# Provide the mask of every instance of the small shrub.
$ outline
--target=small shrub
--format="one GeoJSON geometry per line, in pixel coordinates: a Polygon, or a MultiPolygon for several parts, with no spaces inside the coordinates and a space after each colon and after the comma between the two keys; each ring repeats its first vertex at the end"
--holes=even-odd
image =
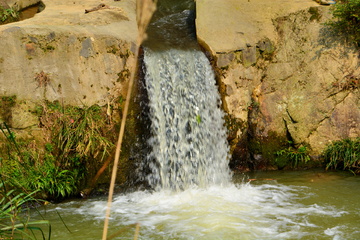
{"type": "Polygon", "coordinates": [[[327,146],[323,153],[324,159],[327,164],[326,169],[332,168],[335,169],[339,169],[348,170],[355,174],[360,174],[360,138],[352,139],[347,138],[343,140],[333,142],[327,146]]]}
{"type": "MultiPolygon", "coordinates": [[[[42,160],[35,149],[28,149],[26,144],[18,142],[14,133],[10,131],[10,130],[5,123],[5,128],[1,130],[6,138],[7,157],[1,159],[0,175],[10,184],[14,186],[21,186],[22,189],[26,191],[40,191],[50,195],[50,197],[68,196],[74,194],[77,188],[78,170],[72,171],[58,167],[55,158],[51,153],[47,152],[42,160]]],[[[47,144],[46,150],[50,150],[52,146],[47,144]]]]}
{"type": "Polygon", "coordinates": [[[332,19],[326,22],[326,25],[330,26],[337,32],[346,35],[359,46],[360,42],[360,0],[340,0],[334,6],[330,8],[333,15],[332,19]]]}

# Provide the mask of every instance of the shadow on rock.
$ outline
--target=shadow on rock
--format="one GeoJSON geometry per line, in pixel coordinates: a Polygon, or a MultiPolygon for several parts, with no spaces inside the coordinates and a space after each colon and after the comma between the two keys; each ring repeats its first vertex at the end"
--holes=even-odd
{"type": "MultiPolygon", "coordinates": [[[[319,59],[322,53],[330,49],[338,49],[343,56],[349,57],[349,54],[357,54],[360,60],[360,54],[359,48],[360,48],[359,44],[355,43],[349,36],[352,34],[345,30],[341,30],[340,28],[335,26],[331,26],[324,24],[320,29],[319,34],[319,38],[316,46],[322,46],[316,53],[315,57],[311,60],[319,59]]],[[[356,67],[360,67],[360,61],[359,61],[356,67]]]]}

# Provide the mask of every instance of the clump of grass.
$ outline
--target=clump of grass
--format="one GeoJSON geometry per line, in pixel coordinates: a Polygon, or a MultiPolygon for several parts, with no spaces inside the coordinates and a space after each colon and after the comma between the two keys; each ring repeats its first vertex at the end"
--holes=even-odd
{"type": "Polygon", "coordinates": [[[37,239],[35,233],[39,232],[43,239],[46,239],[43,231],[40,225],[47,225],[48,227],[49,235],[48,239],[50,239],[51,229],[50,223],[46,220],[34,221],[30,221],[30,206],[33,206],[33,202],[38,202],[34,197],[37,191],[29,192],[24,191],[21,187],[17,186],[5,181],[4,180],[2,175],[0,175],[0,239],[37,239]]]}
{"type": "MultiPolygon", "coordinates": [[[[50,152],[57,156],[55,161],[57,165],[63,167],[57,171],[63,179],[67,179],[72,183],[70,172],[78,184],[86,175],[88,167],[95,165],[102,161],[105,156],[110,154],[113,144],[113,136],[114,124],[110,121],[106,121],[107,115],[98,105],[78,107],[70,106],[64,106],[57,101],[52,103],[50,102],[44,103],[40,121],[43,127],[49,131],[46,132],[51,132],[51,136],[48,136],[49,141],[45,148],[50,152]]],[[[56,170],[52,170],[51,174],[55,174],[56,170]]]]}
{"type": "Polygon", "coordinates": [[[10,23],[11,22],[18,21],[20,13],[14,9],[13,8],[9,8],[5,9],[4,8],[3,6],[0,6],[0,18],[2,22],[2,24],[10,23]]]}
{"type": "Polygon", "coordinates": [[[49,150],[51,149],[48,144],[47,151],[43,157],[40,156],[38,149],[34,146],[30,146],[17,141],[15,135],[4,122],[4,129],[2,128],[1,130],[5,137],[6,141],[6,148],[7,156],[0,159],[0,174],[7,182],[13,186],[21,186],[22,189],[26,191],[38,191],[51,198],[55,198],[60,196],[64,197],[75,193],[77,184],[78,169],[71,171],[58,167],[55,158],[49,150]]]}
{"type": "Polygon", "coordinates": [[[55,125],[60,128],[54,132],[58,132],[58,133],[54,140],[61,151],[61,156],[65,159],[69,156],[76,154],[79,158],[90,157],[96,158],[101,153],[101,160],[105,155],[113,146],[113,145],[104,135],[102,131],[105,127],[106,123],[102,117],[101,112],[101,107],[94,105],[90,107],[84,106],[83,108],[73,107],[66,108],[63,115],[59,117],[55,125]]]}
{"type": "MultiPolygon", "coordinates": [[[[308,154],[308,150],[306,145],[302,146],[297,149],[291,146],[292,142],[290,140],[289,143],[289,147],[278,151],[274,154],[278,157],[280,157],[282,156],[288,159],[294,167],[297,167],[300,162],[303,163],[307,163],[310,159],[309,155],[308,154]]],[[[277,162],[278,160],[279,159],[274,160],[277,162]]]]}
{"type": "Polygon", "coordinates": [[[47,141],[43,150],[39,149],[34,142],[21,142],[17,140],[15,135],[5,123],[1,124],[0,128],[6,140],[5,147],[7,154],[0,158],[0,172],[8,181],[22,186],[28,191],[39,190],[42,198],[55,199],[73,195],[77,193],[77,188],[85,177],[88,168],[93,165],[97,165],[105,156],[109,154],[113,146],[112,139],[114,127],[113,123],[108,124],[106,120],[106,114],[98,105],[78,107],[68,106],[64,106],[58,102],[45,102],[39,111],[40,119],[40,125],[45,129],[48,134],[44,135],[47,141]]]}
{"type": "Polygon", "coordinates": [[[327,163],[326,168],[327,169],[331,168],[336,169],[348,170],[355,174],[360,174],[360,138],[352,139],[348,138],[343,140],[333,142],[327,146],[323,153],[324,160],[327,163]]]}

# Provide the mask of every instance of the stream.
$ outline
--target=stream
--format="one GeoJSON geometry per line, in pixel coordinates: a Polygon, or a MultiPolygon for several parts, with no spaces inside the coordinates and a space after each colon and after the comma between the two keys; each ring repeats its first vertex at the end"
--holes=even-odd
{"type": "MultiPolygon", "coordinates": [[[[233,175],[232,184],[226,187],[215,186],[206,188],[193,187],[181,192],[161,191],[156,192],[142,191],[115,196],[112,206],[109,230],[109,236],[128,225],[140,222],[140,230],[139,239],[358,239],[360,235],[360,207],[359,203],[360,189],[360,178],[344,172],[324,172],[321,168],[303,171],[282,171],[260,172],[233,175]]],[[[52,238],[58,240],[79,239],[101,239],[108,197],[89,199],[82,202],[78,200],[48,206],[46,210],[41,211],[46,219],[50,220],[52,228],[52,238]],[[55,210],[59,212],[72,233],[68,232],[59,218],[55,210]]],[[[131,228],[114,239],[134,239],[135,228],[131,228]]]]}
{"type": "MultiPolygon", "coordinates": [[[[360,178],[344,172],[335,172],[322,170],[253,172],[245,174],[233,173],[228,169],[229,149],[227,143],[222,110],[219,107],[221,102],[210,62],[197,46],[194,22],[195,14],[194,1],[159,0],[160,5],[152,20],[148,30],[149,39],[144,43],[144,62],[146,86],[148,93],[152,136],[149,140],[152,150],[148,157],[144,161],[150,169],[150,174],[144,177],[149,183],[152,189],[126,193],[115,196],[112,204],[109,231],[110,235],[129,225],[140,222],[139,239],[360,239],[360,207],[358,203],[360,194],[360,178]]],[[[51,221],[52,238],[57,240],[80,239],[101,239],[107,203],[107,196],[83,200],[74,200],[48,206],[41,211],[45,218],[51,221]],[[56,212],[61,214],[62,218],[72,233],[68,232],[56,212]]],[[[131,228],[114,239],[134,239],[135,228],[131,228]]]]}

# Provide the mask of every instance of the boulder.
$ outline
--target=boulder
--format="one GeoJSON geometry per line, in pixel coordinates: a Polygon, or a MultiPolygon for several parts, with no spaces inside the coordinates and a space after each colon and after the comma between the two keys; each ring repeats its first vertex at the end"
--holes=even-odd
{"type": "MultiPolygon", "coordinates": [[[[98,5],[98,1],[94,0],[86,1],[86,3],[66,0],[44,0],[45,10],[30,19],[0,26],[0,74],[0,96],[9,96],[16,95],[18,100],[29,100],[36,103],[46,100],[50,101],[63,100],[65,104],[78,105],[86,104],[91,105],[95,104],[104,105],[111,99],[120,95],[126,95],[126,82],[120,82],[118,74],[125,69],[128,69],[134,59],[131,46],[135,44],[137,35],[137,28],[135,10],[135,1],[131,0],[116,2],[109,0],[103,2],[112,8],[106,9],[85,14],[85,10],[98,5]],[[35,76],[43,70],[50,78],[48,86],[41,86],[35,80],[35,76]]],[[[11,1],[9,5],[17,2],[29,5],[31,1],[11,1]]]]}
{"type": "Polygon", "coordinates": [[[243,0],[211,1],[198,0],[196,25],[199,43],[213,56],[218,56],[215,66],[222,69],[217,72],[220,86],[224,109],[230,118],[242,123],[234,140],[233,133],[228,133],[233,156],[230,163],[233,168],[265,168],[272,169],[274,165],[282,170],[287,164],[275,162],[275,152],[289,146],[288,141],[294,148],[306,146],[313,159],[318,159],[329,142],[349,137],[353,138],[359,136],[360,113],[359,92],[360,73],[358,51],[354,45],[346,41],[346,37],[334,32],[323,23],[331,17],[328,7],[319,5],[313,1],[303,1],[299,2],[278,0],[266,2],[255,0],[243,0]],[[249,154],[243,154],[245,146],[249,154]],[[233,53],[235,58],[226,57],[233,53]]]}

